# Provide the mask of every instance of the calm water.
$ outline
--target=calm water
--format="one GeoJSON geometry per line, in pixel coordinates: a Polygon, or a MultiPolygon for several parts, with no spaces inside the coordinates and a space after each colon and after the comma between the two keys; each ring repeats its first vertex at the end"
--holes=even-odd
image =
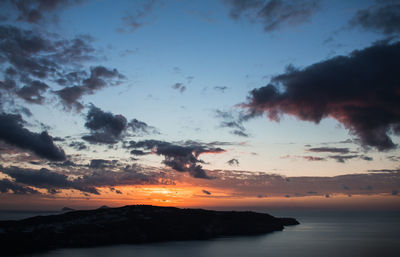
{"type": "Polygon", "coordinates": [[[294,256],[298,257],[307,256],[341,257],[374,256],[396,257],[400,256],[400,212],[331,212],[325,211],[313,212],[309,211],[295,212],[272,212],[271,214],[278,216],[288,216],[297,218],[302,224],[291,227],[287,227],[284,231],[260,236],[220,238],[214,240],[202,241],[173,242],[139,245],[124,245],[78,249],[62,249],[40,254],[26,255],[30,257],[124,257],[130,256],[151,257],[175,257],[179,256],[200,257],[219,257],[223,256],[236,257],[253,257],[294,256]]]}

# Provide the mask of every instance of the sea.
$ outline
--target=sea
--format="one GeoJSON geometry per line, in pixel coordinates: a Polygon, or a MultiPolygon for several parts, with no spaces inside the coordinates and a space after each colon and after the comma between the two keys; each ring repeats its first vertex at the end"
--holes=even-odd
{"type": "MultiPolygon", "coordinates": [[[[137,245],[121,245],[87,248],[60,249],[42,253],[23,255],[25,257],[145,257],[220,257],[224,256],[235,257],[287,257],[291,256],[300,257],[400,257],[400,211],[328,211],[302,210],[300,211],[269,211],[268,213],[278,217],[295,217],[301,224],[287,227],[282,231],[263,235],[253,236],[223,237],[210,240],[192,241],[178,241],[137,245]]],[[[16,214],[11,212],[5,213],[0,213],[0,219],[16,219],[34,216],[35,213],[22,213],[16,214]]],[[[40,215],[55,214],[53,213],[40,213],[40,215]]]]}

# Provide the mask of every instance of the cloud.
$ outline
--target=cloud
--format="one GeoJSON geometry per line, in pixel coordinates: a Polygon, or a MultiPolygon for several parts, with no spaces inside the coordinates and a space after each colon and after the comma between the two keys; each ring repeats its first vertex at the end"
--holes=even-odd
{"type": "Polygon", "coordinates": [[[331,155],[333,156],[329,156],[329,158],[333,159],[340,163],[344,163],[348,160],[360,157],[357,155],[331,155]]]}
{"type": "MultiPolygon", "coordinates": [[[[311,148],[307,149],[308,152],[325,153],[338,153],[342,155],[335,155],[329,156],[327,157],[335,160],[341,163],[343,163],[348,160],[356,158],[359,158],[366,161],[372,161],[373,159],[374,158],[364,155],[344,155],[342,154],[347,154],[351,152],[348,148],[325,147],[324,147],[320,147],[316,148],[311,148]]],[[[326,160],[326,158],[307,156],[302,157],[304,158],[311,161],[317,161],[326,160]]]]}
{"type": "Polygon", "coordinates": [[[21,116],[19,115],[0,113],[0,139],[7,143],[15,146],[22,149],[31,151],[38,156],[54,161],[62,161],[66,159],[65,151],[59,147],[54,144],[53,139],[46,131],[39,133],[32,132],[27,129],[23,127],[24,122],[21,116]]]}
{"type": "Polygon", "coordinates": [[[74,62],[89,60],[95,58],[91,55],[94,51],[90,44],[91,38],[84,35],[79,36],[73,39],[61,39],[58,35],[51,37],[36,31],[19,29],[13,26],[1,26],[0,28],[0,36],[3,39],[0,44],[0,53],[2,58],[10,65],[7,69],[6,75],[10,78],[17,76],[21,76],[26,81],[30,82],[28,75],[40,79],[57,76],[57,71],[61,71],[62,65],[78,64],[74,62]]]}
{"type": "Polygon", "coordinates": [[[136,119],[132,119],[128,124],[128,126],[135,134],[139,133],[150,134],[159,134],[158,130],[155,128],[142,121],[140,121],[136,119]]]}
{"type": "Polygon", "coordinates": [[[53,14],[51,22],[57,21],[57,15],[55,12],[65,9],[70,6],[82,3],[82,0],[53,0],[49,1],[43,0],[4,0],[0,2],[0,7],[4,8],[3,11],[14,11],[17,15],[16,20],[25,22],[30,23],[39,23],[45,21],[48,15],[53,14]]]}
{"type": "Polygon", "coordinates": [[[373,158],[369,156],[362,155],[361,154],[360,159],[367,161],[372,161],[373,159],[373,158]]]}
{"type": "Polygon", "coordinates": [[[112,85],[117,85],[121,83],[121,80],[125,78],[125,76],[121,74],[115,69],[109,69],[105,67],[101,66],[97,66],[90,69],[90,76],[82,80],[80,85],[73,86],[64,88],[55,92],[55,94],[59,96],[62,101],[68,109],[77,108],[75,109],[80,110],[83,108],[83,104],[79,101],[83,95],[91,95],[103,88],[112,85]]]}
{"type": "MultiPolygon", "coordinates": [[[[126,15],[122,17],[122,21],[123,21],[129,32],[133,32],[137,30],[139,28],[147,24],[146,20],[145,22],[146,17],[150,14],[154,7],[156,1],[154,0],[146,0],[140,2],[141,6],[138,6],[135,11],[136,12],[129,11],[126,15]]],[[[119,31],[121,32],[125,31],[125,29],[120,27],[119,31]]]]}
{"type": "Polygon", "coordinates": [[[228,160],[227,163],[228,164],[231,166],[239,166],[239,161],[236,159],[235,158],[228,160]]]}
{"type": "Polygon", "coordinates": [[[215,86],[214,89],[220,91],[221,93],[225,93],[225,89],[226,90],[229,88],[225,86],[220,87],[222,86],[215,86]]]}
{"type": "Polygon", "coordinates": [[[93,159],[90,161],[89,168],[99,169],[103,169],[112,166],[113,162],[108,160],[100,159],[93,159]]]}
{"type": "Polygon", "coordinates": [[[45,98],[41,95],[50,87],[44,83],[36,80],[31,82],[27,85],[23,87],[17,91],[17,95],[26,101],[31,103],[42,104],[45,98]]]}
{"type": "Polygon", "coordinates": [[[319,1],[311,0],[288,1],[282,0],[272,0],[268,1],[260,0],[224,0],[230,10],[230,18],[237,20],[244,16],[246,18],[253,22],[253,20],[262,24],[265,32],[269,32],[277,30],[283,27],[298,25],[307,22],[310,18],[318,9],[319,1]]]}
{"type": "Polygon", "coordinates": [[[174,89],[178,90],[182,93],[186,90],[186,86],[185,86],[181,83],[176,83],[171,87],[174,89]]]}
{"type": "Polygon", "coordinates": [[[235,130],[231,131],[232,134],[242,137],[249,137],[249,134],[246,133],[240,130],[235,130]]]}
{"type": "Polygon", "coordinates": [[[259,116],[265,113],[271,120],[279,121],[281,114],[293,115],[301,120],[318,123],[324,118],[333,118],[342,124],[353,134],[358,136],[362,145],[374,147],[381,151],[397,148],[389,136],[390,134],[400,135],[400,86],[398,82],[398,72],[396,68],[400,65],[400,42],[393,43],[383,42],[361,50],[355,51],[348,56],[339,56],[299,69],[289,66],[285,72],[272,78],[271,82],[266,86],[251,90],[248,102],[242,105],[254,116],[259,116]]]}
{"type": "Polygon", "coordinates": [[[126,130],[127,126],[127,119],[122,115],[115,115],[109,112],[104,112],[99,108],[93,105],[90,105],[90,108],[87,114],[86,119],[85,127],[91,131],[91,135],[81,137],[85,140],[92,143],[101,143],[112,144],[117,142],[120,138],[122,133],[126,130]]]}
{"type": "Polygon", "coordinates": [[[50,171],[50,170],[43,168],[39,170],[16,168],[18,167],[2,168],[1,171],[2,173],[6,174],[15,180],[16,183],[20,183],[25,185],[34,187],[47,189],[49,193],[55,193],[59,189],[76,189],[85,192],[95,194],[100,194],[94,187],[90,186],[86,186],[78,180],[69,180],[66,175],[50,171]]]}
{"type": "Polygon", "coordinates": [[[110,112],[105,112],[99,108],[91,104],[87,113],[85,127],[90,130],[90,135],[83,136],[82,139],[95,144],[113,144],[121,140],[128,133],[128,129],[134,133],[147,133],[145,134],[153,133],[157,133],[156,129],[148,125],[144,122],[134,119],[128,123],[127,119],[121,114],[115,115],[110,112]]]}
{"type": "Polygon", "coordinates": [[[326,158],[311,156],[303,156],[303,160],[304,159],[308,161],[325,161],[326,159],[326,158]]]}
{"type": "Polygon", "coordinates": [[[203,193],[207,195],[211,195],[211,192],[210,192],[206,190],[202,190],[203,193]]]}
{"type": "Polygon", "coordinates": [[[376,170],[368,170],[368,172],[379,173],[400,173],[400,169],[380,169],[376,170]]]}
{"type": "Polygon", "coordinates": [[[76,150],[84,150],[88,149],[88,148],[84,142],[73,141],[67,146],[72,147],[76,150]]]}
{"type": "Polygon", "coordinates": [[[298,159],[303,159],[309,161],[326,161],[326,158],[313,156],[309,156],[293,155],[284,155],[286,156],[281,156],[281,159],[291,159],[289,158],[298,159]]]}
{"type": "Polygon", "coordinates": [[[313,148],[307,149],[307,151],[312,152],[322,152],[337,153],[346,154],[350,152],[348,148],[344,148],[326,147],[320,147],[316,148],[313,148]]]}
{"type": "MultiPolygon", "coordinates": [[[[164,156],[163,164],[179,172],[188,172],[192,177],[208,179],[212,178],[208,176],[205,171],[199,163],[203,163],[205,162],[197,158],[202,154],[206,154],[209,153],[213,154],[222,153],[226,151],[222,148],[216,147],[210,147],[206,145],[195,142],[189,141],[183,143],[179,145],[163,141],[153,140],[145,140],[143,141],[137,141],[139,142],[131,141],[129,143],[128,148],[149,150],[153,153],[164,156]]],[[[144,153],[143,151],[140,153],[144,153]]]]}
{"type": "Polygon", "coordinates": [[[3,193],[9,193],[10,191],[14,193],[15,194],[19,194],[23,195],[28,194],[39,194],[39,191],[33,189],[29,187],[24,186],[18,183],[16,183],[7,179],[3,179],[1,180],[0,181],[0,192],[3,193]]]}
{"type": "Polygon", "coordinates": [[[59,193],[62,189],[72,189],[87,193],[99,195],[102,191],[98,188],[108,187],[107,188],[126,185],[141,185],[152,184],[150,185],[171,184],[175,183],[166,174],[158,170],[142,168],[136,165],[129,165],[122,167],[115,162],[104,160],[93,160],[88,167],[81,166],[77,167],[71,166],[63,166],[68,170],[60,171],[53,171],[45,168],[39,169],[30,169],[15,167],[0,167],[0,172],[9,176],[13,181],[4,179],[0,181],[0,192],[6,193],[11,190],[15,193],[35,193],[37,191],[29,187],[46,189],[49,194],[59,193]]]}
{"type": "Polygon", "coordinates": [[[11,26],[0,25],[0,58],[4,67],[5,71],[0,79],[0,96],[3,103],[15,104],[12,97],[1,97],[3,94],[18,97],[31,104],[41,104],[45,103],[47,91],[57,95],[66,109],[70,109],[74,108],[79,111],[84,107],[81,101],[82,96],[93,94],[103,88],[112,85],[119,85],[125,77],[115,69],[111,69],[101,66],[91,67],[88,75],[82,64],[88,61],[96,60],[95,50],[90,43],[94,40],[89,36],[83,34],[71,39],[66,39],[56,34],[41,33],[35,30],[26,30],[11,26]],[[57,88],[54,82],[63,87],[62,89],[57,88]]]}
{"type": "Polygon", "coordinates": [[[363,29],[382,33],[386,35],[399,35],[400,31],[400,3],[397,1],[383,1],[377,0],[374,5],[370,6],[365,9],[359,10],[349,22],[350,26],[354,27],[358,26],[363,28],[363,29]]]}
{"type": "Polygon", "coordinates": [[[247,120],[248,119],[247,115],[241,112],[228,111],[216,110],[214,115],[218,118],[222,120],[220,124],[220,127],[225,127],[234,129],[230,131],[230,133],[241,137],[249,137],[249,135],[246,131],[245,127],[243,126],[243,122],[247,120]]]}
{"type": "Polygon", "coordinates": [[[255,172],[231,170],[216,170],[207,172],[212,176],[216,177],[216,179],[203,181],[202,187],[229,193],[233,197],[253,197],[259,195],[278,196],[282,197],[286,195],[293,197],[297,197],[316,196],[325,197],[325,194],[334,195],[348,195],[391,194],[393,189],[397,189],[400,181],[400,173],[384,173],[351,174],[329,177],[317,176],[286,177],[281,175],[262,172],[255,172]]]}
{"type": "Polygon", "coordinates": [[[400,156],[390,156],[386,157],[386,158],[391,161],[396,162],[400,161],[400,156]]]}
{"type": "Polygon", "coordinates": [[[121,191],[116,189],[112,187],[110,189],[111,192],[114,192],[118,194],[122,194],[122,192],[121,191]]]}
{"type": "Polygon", "coordinates": [[[148,185],[173,184],[174,182],[170,179],[164,173],[157,171],[153,168],[151,168],[151,171],[142,171],[141,167],[135,165],[127,166],[120,168],[116,171],[111,170],[117,168],[112,165],[108,168],[91,170],[93,171],[87,175],[83,176],[78,182],[82,185],[97,187],[110,187],[128,185],[148,185]]]}
{"type": "Polygon", "coordinates": [[[146,152],[139,150],[132,150],[129,152],[133,155],[140,156],[146,155],[152,153],[150,152],[146,152]]]}

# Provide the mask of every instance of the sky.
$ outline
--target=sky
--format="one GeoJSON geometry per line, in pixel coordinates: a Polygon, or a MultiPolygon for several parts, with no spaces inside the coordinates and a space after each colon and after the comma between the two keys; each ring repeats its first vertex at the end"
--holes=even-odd
{"type": "Polygon", "coordinates": [[[195,1],[177,0],[139,0],[135,1],[83,0],[3,0],[0,6],[0,210],[58,210],[65,206],[81,209],[98,207],[102,205],[117,206],[136,204],[223,209],[314,208],[398,209],[400,185],[400,80],[398,69],[400,65],[400,1],[248,0],[195,1]]]}

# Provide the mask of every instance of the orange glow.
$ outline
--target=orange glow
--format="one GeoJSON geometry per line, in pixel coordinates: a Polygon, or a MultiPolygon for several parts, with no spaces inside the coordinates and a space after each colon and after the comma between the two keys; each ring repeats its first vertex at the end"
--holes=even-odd
{"type": "MultiPolygon", "coordinates": [[[[202,185],[196,185],[186,182],[181,182],[176,185],[147,185],[123,186],[115,187],[112,192],[109,188],[98,188],[100,195],[90,195],[90,197],[75,190],[62,190],[62,192],[50,196],[42,195],[41,197],[32,195],[21,198],[16,195],[10,195],[6,198],[2,198],[2,208],[15,209],[33,209],[37,208],[59,210],[65,206],[78,209],[93,209],[103,205],[114,207],[142,204],[161,206],[170,206],[188,208],[223,209],[226,210],[242,209],[249,210],[265,210],[285,208],[298,209],[376,209],[400,209],[400,197],[395,195],[385,194],[358,195],[330,194],[329,198],[322,196],[298,196],[286,197],[279,195],[258,196],[245,194],[230,188],[215,187],[208,181],[204,181],[202,185]]],[[[46,190],[40,190],[44,195],[46,190]]]]}

